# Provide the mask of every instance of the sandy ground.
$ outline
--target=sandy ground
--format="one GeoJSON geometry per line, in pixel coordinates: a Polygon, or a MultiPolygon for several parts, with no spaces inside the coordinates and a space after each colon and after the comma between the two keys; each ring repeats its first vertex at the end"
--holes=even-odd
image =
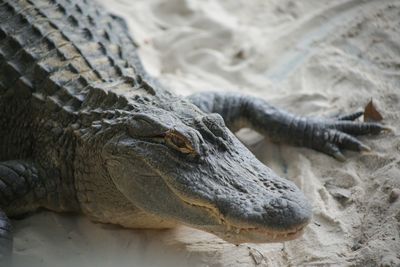
{"type": "Polygon", "coordinates": [[[307,149],[272,145],[252,131],[242,131],[239,135],[258,157],[278,173],[291,179],[302,189],[313,204],[314,217],[304,236],[292,242],[259,245],[247,244],[236,246],[226,243],[211,235],[187,228],[181,228],[168,231],[133,231],[110,226],[94,224],[83,218],[44,212],[16,222],[15,261],[17,266],[283,266],[400,266],[400,199],[390,204],[389,197],[392,190],[400,187],[400,139],[398,135],[400,116],[400,2],[380,0],[372,1],[317,0],[299,1],[277,0],[243,0],[229,1],[207,0],[125,0],[111,1],[101,0],[110,10],[128,19],[129,26],[140,46],[140,54],[148,70],[174,91],[185,95],[198,91],[211,89],[241,91],[266,99],[278,106],[307,115],[332,115],[360,110],[372,97],[385,118],[384,122],[394,127],[395,133],[362,138],[374,151],[367,154],[346,153],[348,160],[344,163],[307,149]]]}

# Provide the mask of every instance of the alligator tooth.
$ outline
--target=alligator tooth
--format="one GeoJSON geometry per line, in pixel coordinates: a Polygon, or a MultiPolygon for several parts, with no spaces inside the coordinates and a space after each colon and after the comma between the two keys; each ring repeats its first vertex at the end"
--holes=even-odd
{"type": "Polygon", "coordinates": [[[236,231],[235,229],[236,234],[239,234],[240,232],[240,228],[236,228],[236,231]]]}

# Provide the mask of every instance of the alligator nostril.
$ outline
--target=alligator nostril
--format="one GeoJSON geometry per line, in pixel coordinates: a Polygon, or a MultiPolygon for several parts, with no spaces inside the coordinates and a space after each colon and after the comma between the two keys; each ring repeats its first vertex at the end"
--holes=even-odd
{"type": "Polygon", "coordinates": [[[281,201],[280,206],[283,208],[285,208],[289,205],[288,204],[287,200],[283,199],[280,199],[280,203],[281,201]]]}
{"type": "Polygon", "coordinates": [[[287,208],[288,204],[287,200],[285,199],[280,198],[276,198],[272,200],[265,206],[268,206],[268,209],[270,209],[272,208],[278,211],[282,209],[287,208]]]}

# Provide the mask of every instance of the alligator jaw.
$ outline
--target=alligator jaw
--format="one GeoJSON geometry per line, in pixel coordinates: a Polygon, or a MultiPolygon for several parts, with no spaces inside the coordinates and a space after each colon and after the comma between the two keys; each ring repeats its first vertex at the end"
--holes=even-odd
{"type": "Polygon", "coordinates": [[[308,222],[295,228],[284,231],[280,231],[272,229],[262,228],[243,228],[239,227],[229,224],[224,223],[223,225],[226,229],[221,237],[221,233],[215,232],[213,233],[219,236],[223,239],[229,242],[236,244],[244,243],[248,242],[255,243],[268,243],[289,241],[295,239],[303,235],[305,229],[308,224],[308,222]]]}
{"type": "Polygon", "coordinates": [[[230,225],[225,225],[228,230],[222,234],[225,236],[222,236],[217,232],[213,233],[222,237],[221,238],[229,242],[236,244],[247,243],[247,242],[256,243],[266,243],[281,242],[293,240],[301,236],[304,232],[305,227],[309,223],[307,223],[302,226],[300,226],[296,229],[284,231],[268,230],[264,229],[252,228],[238,228],[234,226],[230,225]]]}
{"type": "Polygon", "coordinates": [[[204,226],[190,225],[189,226],[205,231],[209,232],[223,239],[224,240],[234,244],[249,243],[269,243],[290,241],[298,238],[302,236],[310,220],[307,221],[293,228],[283,230],[281,229],[274,229],[266,227],[257,227],[239,226],[231,223],[215,208],[210,206],[191,203],[189,200],[179,197],[183,202],[197,208],[207,210],[208,213],[219,220],[218,225],[205,227],[204,226]]]}

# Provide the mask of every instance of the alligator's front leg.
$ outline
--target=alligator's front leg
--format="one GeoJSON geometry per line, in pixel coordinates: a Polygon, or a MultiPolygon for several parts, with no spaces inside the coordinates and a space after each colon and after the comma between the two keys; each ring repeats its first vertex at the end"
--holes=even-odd
{"type": "Polygon", "coordinates": [[[205,112],[210,113],[218,113],[223,117],[227,126],[233,131],[235,131],[243,127],[253,128],[259,132],[268,136],[275,142],[283,142],[299,146],[309,147],[332,156],[341,161],[346,160],[340,149],[359,151],[368,151],[371,149],[353,136],[368,134],[376,134],[388,128],[379,123],[369,122],[357,122],[353,121],[362,115],[362,112],[357,112],[349,115],[333,118],[304,117],[283,111],[272,106],[263,100],[255,97],[245,95],[230,93],[205,92],[189,96],[189,100],[205,112]]]}

